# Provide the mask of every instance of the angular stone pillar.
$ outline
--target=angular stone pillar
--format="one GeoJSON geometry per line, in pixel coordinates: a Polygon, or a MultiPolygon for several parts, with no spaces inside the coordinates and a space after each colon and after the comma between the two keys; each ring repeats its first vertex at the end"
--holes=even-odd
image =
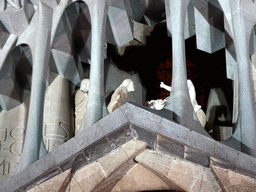
{"type": "Polygon", "coordinates": [[[44,145],[42,136],[43,120],[43,113],[45,93],[46,87],[46,80],[48,69],[48,65],[50,53],[51,28],[52,22],[52,15],[53,9],[39,1],[39,4],[37,10],[39,13],[38,21],[38,25],[36,29],[35,48],[34,52],[32,52],[33,56],[33,64],[32,81],[31,96],[27,126],[25,140],[19,166],[18,171],[22,170],[30,164],[37,160],[42,156],[47,153],[44,145]]]}
{"type": "MultiPolygon", "coordinates": [[[[195,12],[194,1],[190,1],[187,6],[187,10],[185,14],[186,14],[185,19],[184,38],[187,39],[195,35],[196,34],[195,27],[195,12]]],[[[168,32],[168,36],[172,37],[172,29],[171,25],[172,25],[171,21],[171,17],[170,10],[168,7],[170,6],[170,2],[166,1],[165,6],[167,25],[168,32]]]]}
{"type": "Polygon", "coordinates": [[[196,31],[197,49],[210,53],[213,53],[225,47],[224,22],[223,17],[223,13],[219,4],[217,0],[196,0],[195,3],[195,21],[197,29],[196,31]]]}

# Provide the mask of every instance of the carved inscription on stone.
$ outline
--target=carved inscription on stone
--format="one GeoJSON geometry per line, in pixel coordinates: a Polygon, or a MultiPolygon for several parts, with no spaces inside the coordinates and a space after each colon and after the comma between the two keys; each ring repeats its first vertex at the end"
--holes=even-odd
{"type": "Polygon", "coordinates": [[[13,175],[18,165],[19,159],[22,152],[23,141],[25,133],[25,129],[21,126],[16,126],[18,127],[8,128],[4,128],[1,130],[0,141],[0,181],[1,181],[7,177],[13,175]]]}
{"type": "Polygon", "coordinates": [[[23,142],[24,142],[26,122],[27,112],[27,108],[25,104],[24,103],[20,105],[9,111],[2,110],[0,113],[0,120],[1,124],[0,125],[0,182],[14,174],[18,166],[18,165],[22,151],[23,142]]]}
{"type": "Polygon", "coordinates": [[[62,77],[57,74],[52,72],[51,77],[53,80],[49,87],[47,88],[46,92],[44,110],[44,120],[43,135],[46,148],[49,152],[55,148],[61,145],[73,136],[72,110],[70,99],[71,91],[71,86],[68,80],[62,77]]]}
{"type": "Polygon", "coordinates": [[[69,124],[64,122],[59,121],[61,122],[57,122],[54,124],[49,125],[45,125],[45,129],[44,138],[46,139],[44,139],[46,147],[47,150],[50,151],[57,147],[61,145],[65,142],[70,138],[70,135],[67,130],[70,128],[69,124]]]}

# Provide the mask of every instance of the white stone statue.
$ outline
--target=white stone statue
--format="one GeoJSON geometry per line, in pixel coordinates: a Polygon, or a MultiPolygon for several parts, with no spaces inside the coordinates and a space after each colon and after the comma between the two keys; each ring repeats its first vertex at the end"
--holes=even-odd
{"type": "Polygon", "coordinates": [[[86,108],[88,96],[89,86],[89,79],[83,79],[81,82],[81,84],[80,89],[76,92],[75,99],[75,134],[77,133],[80,127],[83,120],[84,113],[86,108]]]}
{"type": "Polygon", "coordinates": [[[164,99],[153,100],[146,102],[146,106],[151,108],[153,109],[160,110],[164,108],[164,107],[167,103],[169,99],[169,97],[167,97],[164,99]]]}
{"type": "MultiPolygon", "coordinates": [[[[202,126],[204,127],[206,123],[206,118],[205,114],[201,108],[200,104],[199,106],[196,100],[196,94],[194,86],[191,80],[187,80],[187,82],[189,93],[190,99],[194,110],[202,126]]],[[[146,107],[147,106],[153,109],[160,110],[166,105],[169,99],[169,97],[167,97],[167,98],[163,100],[161,99],[156,100],[152,100],[146,103],[146,107]]],[[[165,89],[170,92],[171,92],[171,86],[165,85],[162,81],[160,84],[160,87],[165,89]]]]}
{"type": "MultiPolygon", "coordinates": [[[[196,94],[194,86],[191,80],[187,80],[187,82],[189,93],[190,99],[195,112],[196,113],[200,108],[201,110],[201,106],[197,104],[196,98],[196,94]]],[[[160,84],[160,87],[165,89],[169,91],[170,93],[171,91],[171,87],[167,85],[165,85],[162,81],[160,84]]]]}
{"type": "Polygon", "coordinates": [[[128,93],[133,91],[135,90],[134,86],[134,82],[130,79],[125,79],[120,86],[116,89],[111,98],[111,100],[107,108],[109,112],[110,113],[121,106],[127,101],[128,93]]]}

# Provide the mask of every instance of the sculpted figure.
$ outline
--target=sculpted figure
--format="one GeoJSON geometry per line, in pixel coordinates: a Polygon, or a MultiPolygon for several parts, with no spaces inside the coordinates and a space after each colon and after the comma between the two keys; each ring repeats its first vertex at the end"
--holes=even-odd
{"type": "Polygon", "coordinates": [[[206,124],[206,116],[203,110],[201,109],[199,109],[196,113],[196,115],[199,121],[204,128],[206,124]]]}
{"type": "Polygon", "coordinates": [[[111,98],[111,100],[107,108],[109,112],[110,113],[124,104],[127,100],[128,93],[133,91],[135,90],[133,81],[129,79],[125,79],[120,86],[116,89],[111,98]]]}
{"type": "Polygon", "coordinates": [[[164,107],[167,103],[169,99],[169,97],[167,97],[164,99],[153,100],[146,102],[145,106],[146,104],[146,106],[151,108],[153,109],[160,110],[164,108],[164,107]]]}
{"type": "Polygon", "coordinates": [[[81,82],[81,86],[79,90],[76,92],[75,99],[75,134],[77,133],[80,127],[83,120],[84,113],[86,108],[88,95],[89,87],[89,79],[83,79],[81,82]]]}
{"type": "MultiPolygon", "coordinates": [[[[187,82],[189,93],[190,99],[193,107],[198,119],[203,127],[205,126],[206,122],[206,118],[205,114],[201,108],[200,104],[199,106],[196,100],[196,94],[194,86],[191,80],[187,80],[187,82]]],[[[168,97],[164,100],[162,100],[163,102],[156,100],[158,102],[154,102],[156,103],[155,109],[159,108],[162,109],[164,107],[168,100],[166,101],[165,101],[168,97]],[[156,106],[160,104],[161,104],[162,102],[162,106],[156,106]]],[[[160,87],[165,89],[171,92],[171,87],[167,85],[165,85],[162,81],[160,84],[160,87]]]]}

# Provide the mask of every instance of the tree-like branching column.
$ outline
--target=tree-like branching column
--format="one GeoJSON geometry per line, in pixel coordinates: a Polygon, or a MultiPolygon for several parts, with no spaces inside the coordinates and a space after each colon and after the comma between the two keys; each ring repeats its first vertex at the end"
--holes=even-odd
{"type": "Polygon", "coordinates": [[[38,12],[39,10],[39,24],[36,30],[35,49],[32,53],[33,57],[32,85],[31,90],[31,95],[28,119],[25,140],[19,166],[17,171],[21,171],[30,164],[37,160],[42,156],[47,153],[43,140],[42,134],[44,101],[45,96],[46,84],[46,79],[48,67],[50,52],[51,29],[52,21],[52,9],[39,1],[38,12]]]}
{"type": "Polygon", "coordinates": [[[170,94],[170,98],[165,108],[173,112],[173,119],[178,123],[184,126],[196,131],[200,133],[208,136],[207,132],[204,129],[200,124],[195,114],[190,100],[188,88],[187,83],[186,60],[185,55],[185,39],[184,35],[185,23],[185,18],[188,5],[191,0],[166,0],[166,8],[170,10],[166,12],[170,14],[170,21],[166,22],[171,22],[172,46],[173,67],[172,68],[172,90],[170,94]]]}
{"type": "Polygon", "coordinates": [[[107,1],[97,0],[92,0],[88,2],[88,5],[91,17],[92,42],[91,47],[91,57],[90,80],[90,85],[89,89],[87,106],[85,112],[83,122],[79,131],[86,129],[99,120],[104,116],[104,108],[106,112],[106,106],[104,107],[105,100],[104,93],[104,59],[103,55],[105,40],[105,34],[107,17],[107,13],[110,1],[106,0],[107,1]]]}
{"type": "MultiPolygon", "coordinates": [[[[251,1],[242,1],[238,0],[234,1],[229,1],[230,9],[231,7],[234,41],[237,61],[238,83],[238,118],[237,122],[235,126],[235,132],[232,137],[228,140],[224,142],[231,146],[241,150],[241,151],[253,156],[256,157],[256,115],[254,102],[255,102],[253,87],[252,77],[251,73],[252,69],[251,70],[252,65],[250,60],[249,53],[250,40],[253,29],[256,22],[255,11],[255,4],[251,1]]],[[[220,4],[224,5],[221,0],[220,0],[220,4]]]]}

